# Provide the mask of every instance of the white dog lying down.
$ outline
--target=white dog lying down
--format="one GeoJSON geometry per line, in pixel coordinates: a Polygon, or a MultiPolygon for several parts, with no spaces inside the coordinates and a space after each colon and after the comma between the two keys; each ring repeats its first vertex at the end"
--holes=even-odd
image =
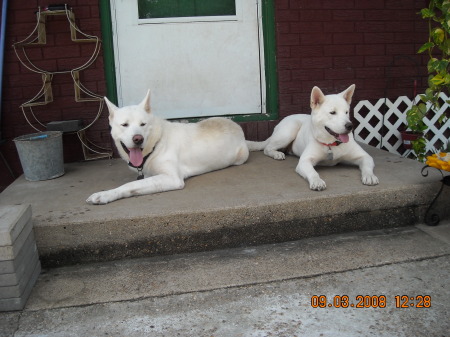
{"type": "Polygon", "coordinates": [[[241,127],[232,121],[224,118],[210,118],[197,123],[186,124],[182,123],[172,123],[158,117],[151,113],[150,104],[150,91],[139,105],[129,106],[118,108],[105,97],[109,112],[109,119],[112,137],[121,157],[128,162],[131,168],[138,173],[138,180],[125,184],[117,188],[92,194],[86,201],[91,204],[105,204],[123,198],[184,188],[184,179],[193,176],[235,165],[243,164],[248,159],[249,153],[241,127]]]}
{"type": "Polygon", "coordinates": [[[314,168],[317,165],[333,166],[341,162],[349,163],[358,165],[361,171],[362,183],[368,185],[375,185],[380,182],[373,172],[374,166],[374,160],[355,141],[351,132],[353,127],[349,117],[350,105],[356,85],[352,85],[340,94],[325,96],[318,87],[313,87],[311,95],[311,115],[302,114],[287,116],[276,126],[273,133],[266,141],[260,142],[247,141],[250,151],[264,150],[266,155],[278,160],[284,160],[286,155],[278,150],[285,149],[289,153],[301,157],[295,171],[309,182],[310,189],[320,191],[325,189],[326,185],[314,168]]]}

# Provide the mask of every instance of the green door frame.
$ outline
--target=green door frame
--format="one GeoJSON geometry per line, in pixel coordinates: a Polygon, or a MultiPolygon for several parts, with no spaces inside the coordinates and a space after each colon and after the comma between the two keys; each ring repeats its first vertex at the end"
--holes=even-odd
{"type": "MultiPolygon", "coordinates": [[[[235,115],[229,116],[235,121],[240,122],[266,120],[274,120],[278,119],[278,81],[276,67],[276,53],[274,0],[262,0],[262,16],[265,70],[266,92],[266,113],[262,114],[235,115]]],[[[109,0],[99,0],[102,35],[103,47],[104,68],[107,92],[107,96],[113,103],[117,104],[118,100],[117,95],[117,87],[115,69],[113,36],[112,31],[111,6],[109,0]]]]}

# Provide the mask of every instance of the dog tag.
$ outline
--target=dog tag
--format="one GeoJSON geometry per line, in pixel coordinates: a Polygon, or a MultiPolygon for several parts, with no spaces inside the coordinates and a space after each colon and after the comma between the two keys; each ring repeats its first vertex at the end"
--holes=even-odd
{"type": "Polygon", "coordinates": [[[328,147],[327,156],[327,160],[331,160],[329,161],[333,160],[333,153],[330,147],[328,147]]]}
{"type": "Polygon", "coordinates": [[[137,180],[141,180],[144,179],[144,175],[142,171],[143,170],[138,168],[138,175],[137,180]]]}

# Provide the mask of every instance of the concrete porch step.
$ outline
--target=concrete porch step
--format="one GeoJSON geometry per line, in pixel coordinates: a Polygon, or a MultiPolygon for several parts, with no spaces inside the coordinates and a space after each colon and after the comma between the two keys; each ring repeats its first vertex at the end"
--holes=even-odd
{"type": "Polygon", "coordinates": [[[441,176],[438,171],[431,169],[426,179],[420,174],[423,164],[366,146],[376,163],[375,173],[380,178],[380,185],[371,187],[362,185],[357,167],[343,166],[319,168],[319,172],[327,184],[327,190],[320,192],[310,191],[307,182],[294,172],[298,159],[290,156],[284,161],[276,161],[259,153],[252,153],[246,164],[188,179],[183,190],[125,199],[101,206],[87,205],[84,200],[92,193],[116,187],[137,178],[121,159],[65,164],[65,176],[49,181],[29,182],[22,176],[0,194],[0,205],[31,204],[37,245],[43,267],[52,267],[77,263],[112,260],[126,258],[194,252],[297,240],[309,237],[356,231],[408,226],[422,222],[425,210],[439,189],[441,176]]]}

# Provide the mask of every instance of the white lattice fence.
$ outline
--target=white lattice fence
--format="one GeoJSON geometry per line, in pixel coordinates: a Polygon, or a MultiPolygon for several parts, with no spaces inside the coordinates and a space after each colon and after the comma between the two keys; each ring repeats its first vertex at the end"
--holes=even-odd
{"type": "MultiPolygon", "coordinates": [[[[386,98],[381,98],[373,104],[369,101],[361,101],[354,107],[354,116],[359,124],[354,131],[355,139],[360,142],[388,150],[390,152],[402,155],[407,155],[409,151],[405,150],[402,145],[400,130],[404,129],[406,125],[406,111],[411,107],[413,103],[410,98],[404,96],[400,96],[393,102],[386,98]]],[[[427,144],[427,151],[434,152],[449,141],[450,135],[450,118],[438,129],[436,126],[437,119],[444,114],[450,115],[450,105],[445,102],[450,99],[443,93],[441,93],[441,108],[431,119],[425,118],[424,121],[428,128],[425,132],[426,136],[429,140],[427,144]]],[[[418,95],[415,99],[416,104],[420,99],[418,95]]]]}

